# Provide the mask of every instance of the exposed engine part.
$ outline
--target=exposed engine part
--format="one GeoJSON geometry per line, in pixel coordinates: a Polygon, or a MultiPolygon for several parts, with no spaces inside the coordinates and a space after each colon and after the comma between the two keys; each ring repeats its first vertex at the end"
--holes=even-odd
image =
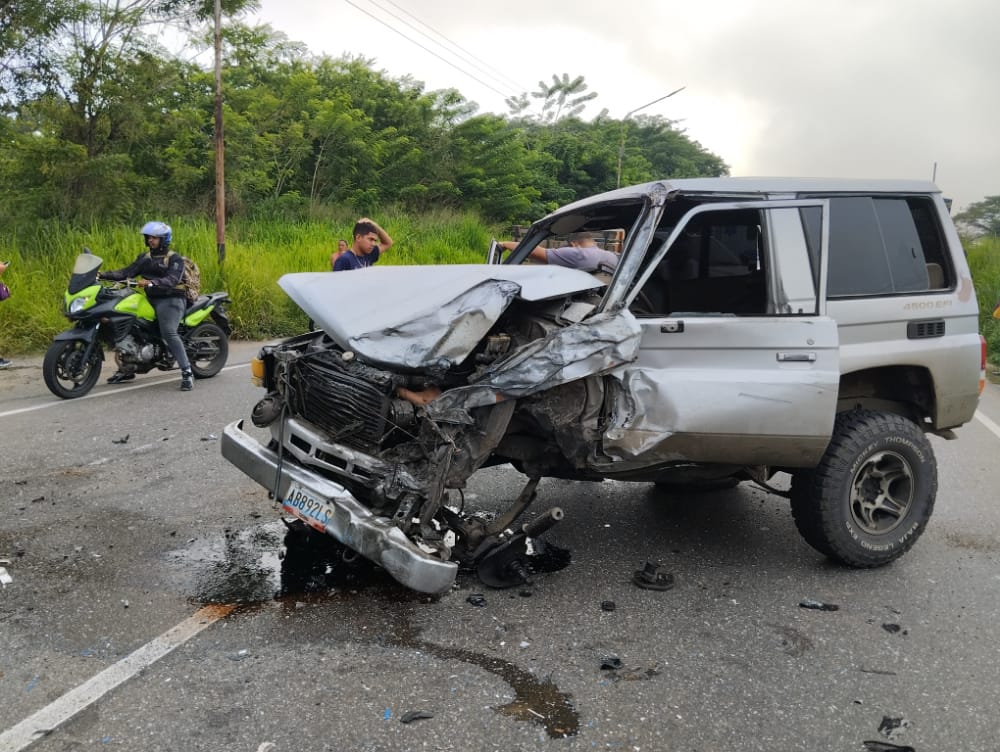
{"type": "Polygon", "coordinates": [[[411,437],[410,429],[415,422],[413,406],[395,397],[396,386],[403,386],[405,380],[391,373],[370,367],[335,351],[318,351],[285,362],[284,374],[279,387],[293,414],[308,415],[311,422],[326,431],[332,440],[357,449],[374,452],[411,437]]]}
{"type": "Polygon", "coordinates": [[[527,564],[529,539],[538,537],[562,519],[565,515],[560,507],[553,507],[531,522],[523,525],[521,531],[512,534],[508,531],[497,536],[499,543],[480,558],[477,564],[477,575],[484,584],[496,588],[506,588],[524,584],[532,584],[527,564]]]}
{"type": "Polygon", "coordinates": [[[159,357],[159,347],[153,344],[147,342],[143,343],[138,342],[132,334],[129,334],[116,342],[115,346],[122,358],[128,361],[146,363],[152,362],[159,357]]]}
{"type": "Polygon", "coordinates": [[[275,393],[270,393],[258,402],[254,407],[251,414],[251,419],[255,426],[262,428],[269,426],[272,423],[280,416],[285,404],[281,396],[275,393]]]}

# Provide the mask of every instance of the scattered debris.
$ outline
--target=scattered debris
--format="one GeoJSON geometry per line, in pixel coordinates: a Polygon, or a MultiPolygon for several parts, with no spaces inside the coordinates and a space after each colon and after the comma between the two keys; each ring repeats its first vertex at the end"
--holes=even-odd
{"type": "Polygon", "coordinates": [[[384,712],[383,719],[388,721],[391,717],[392,713],[390,708],[386,707],[384,712]]]}
{"type": "Polygon", "coordinates": [[[622,668],[623,664],[620,658],[614,655],[609,655],[602,658],[601,666],[601,670],[618,670],[622,668]]]}
{"type": "Polygon", "coordinates": [[[878,728],[879,733],[890,739],[897,735],[902,733],[909,725],[909,721],[901,717],[895,717],[884,716],[878,728]]]}
{"type": "Polygon", "coordinates": [[[408,724],[418,720],[429,719],[434,717],[432,713],[422,710],[415,711],[411,711],[406,713],[400,717],[400,723],[408,724]]]}
{"type": "Polygon", "coordinates": [[[907,745],[898,745],[891,743],[872,740],[866,740],[863,743],[867,752],[916,752],[914,747],[907,745]]]}
{"type": "Polygon", "coordinates": [[[119,444],[123,445],[127,443],[131,434],[126,434],[125,436],[119,439],[113,439],[112,442],[114,444],[119,444]]]}
{"type": "Polygon", "coordinates": [[[262,742],[259,746],[255,752],[270,752],[276,749],[277,745],[272,742],[262,742]]]}
{"type": "Polygon", "coordinates": [[[806,598],[799,602],[799,606],[806,609],[831,612],[839,610],[839,605],[833,604],[810,598],[806,598]]]}
{"type": "Polygon", "coordinates": [[[899,633],[901,630],[901,625],[894,623],[884,623],[880,626],[887,632],[891,634],[899,633]]]}
{"type": "Polygon", "coordinates": [[[607,600],[601,602],[601,608],[603,611],[610,612],[615,611],[616,605],[614,601],[607,600]]]}
{"type": "Polygon", "coordinates": [[[129,608],[129,602],[127,599],[123,599],[121,602],[123,606],[125,609],[129,608]]]}
{"type": "Polygon", "coordinates": [[[4,587],[9,584],[12,584],[13,580],[11,576],[7,571],[5,567],[0,567],[0,584],[4,587]]]}
{"type": "Polygon", "coordinates": [[[518,594],[519,596],[523,598],[532,597],[533,593],[531,590],[524,589],[526,590],[520,590],[518,594]]]}
{"type": "Polygon", "coordinates": [[[218,440],[218,436],[214,434],[209,434],[208,436],[204,437],[201,438],[201,441],[205,442],[218,440]]]}
{"type": "Polygon", "coordinates": [[[889,670],[885,670],[870,668],[863,666],[861,666],[859,670],[864,673],[879,675],[892,676],[896,676],[897,672],[889,670]]]}
{"type": "Polygon", "coordinates": [[[651,562],[647,561],[643,569],[634,571],[632,582],[640,588],[660,591],[664,591],[673,588],[675,581],[672,573],[661,571],[660,566],[651,562]]]}
{"type": "Polygon", "coordinates": [[[479,593],[473,593],[466,598],[466,601],[472,605],[478,607],[484,607],[487,605],[487,601],[483,595],[479,593]]]}

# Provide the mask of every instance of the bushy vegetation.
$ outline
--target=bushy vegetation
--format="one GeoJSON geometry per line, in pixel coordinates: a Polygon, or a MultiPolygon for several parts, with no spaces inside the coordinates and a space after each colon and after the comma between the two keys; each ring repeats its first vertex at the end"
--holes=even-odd
{"type": "Polygon", "coordinates": [[[994,237],[990,238],[984,237],[978,239],[965,241],[966,252],[975,285],[980,311],[980,330],[987,341],[989,355],[991,363],[1000,363],[1000,320],[992,318],[992,312],[1000,300],[1000,240],[994,237]]]}

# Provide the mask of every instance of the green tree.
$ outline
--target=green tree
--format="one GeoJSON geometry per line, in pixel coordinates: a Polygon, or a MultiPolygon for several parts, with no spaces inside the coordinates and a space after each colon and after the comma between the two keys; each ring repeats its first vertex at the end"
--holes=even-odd
{"type": "Polygon", "coordinates": [[[969,205],[965,210],[954,217],[956,222],[964,230],[975,236],[983,236],[1000,237],[1000,195],[994,195],[969,205]]]}
{"type": "Polygon", "coordinates": [[[588,85],[582,75],[571,79],[568,74],[564,73],[560,76],[553,73],[551,85],[539,80],[537,91],[531,93],[530,97],[542,101],[539,115],[532,115],[528,112],[531,103],[527,92],[505,99],[511,115],[518,118],[527,118],[546,123],[553,123],[565,118],[579,117],[587,103],[598,96],[597,92],[587,92],[588,85]]]}

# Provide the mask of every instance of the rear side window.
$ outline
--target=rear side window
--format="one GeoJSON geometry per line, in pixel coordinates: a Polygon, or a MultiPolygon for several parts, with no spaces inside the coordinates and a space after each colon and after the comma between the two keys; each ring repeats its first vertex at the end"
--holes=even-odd
{"type": "MultiPolygon", "coordinates": [[[[931,200],[917,197],[906,198],[834,197],[830,199],[830,242],[827,291],[828,297],[839,297],[913,293],[950,287],[941,238],[931,200]]],[[[819,247],[818,223],[808,210],[803,210],[802,218],[809,242],[810,252],[819,247]]]]}

